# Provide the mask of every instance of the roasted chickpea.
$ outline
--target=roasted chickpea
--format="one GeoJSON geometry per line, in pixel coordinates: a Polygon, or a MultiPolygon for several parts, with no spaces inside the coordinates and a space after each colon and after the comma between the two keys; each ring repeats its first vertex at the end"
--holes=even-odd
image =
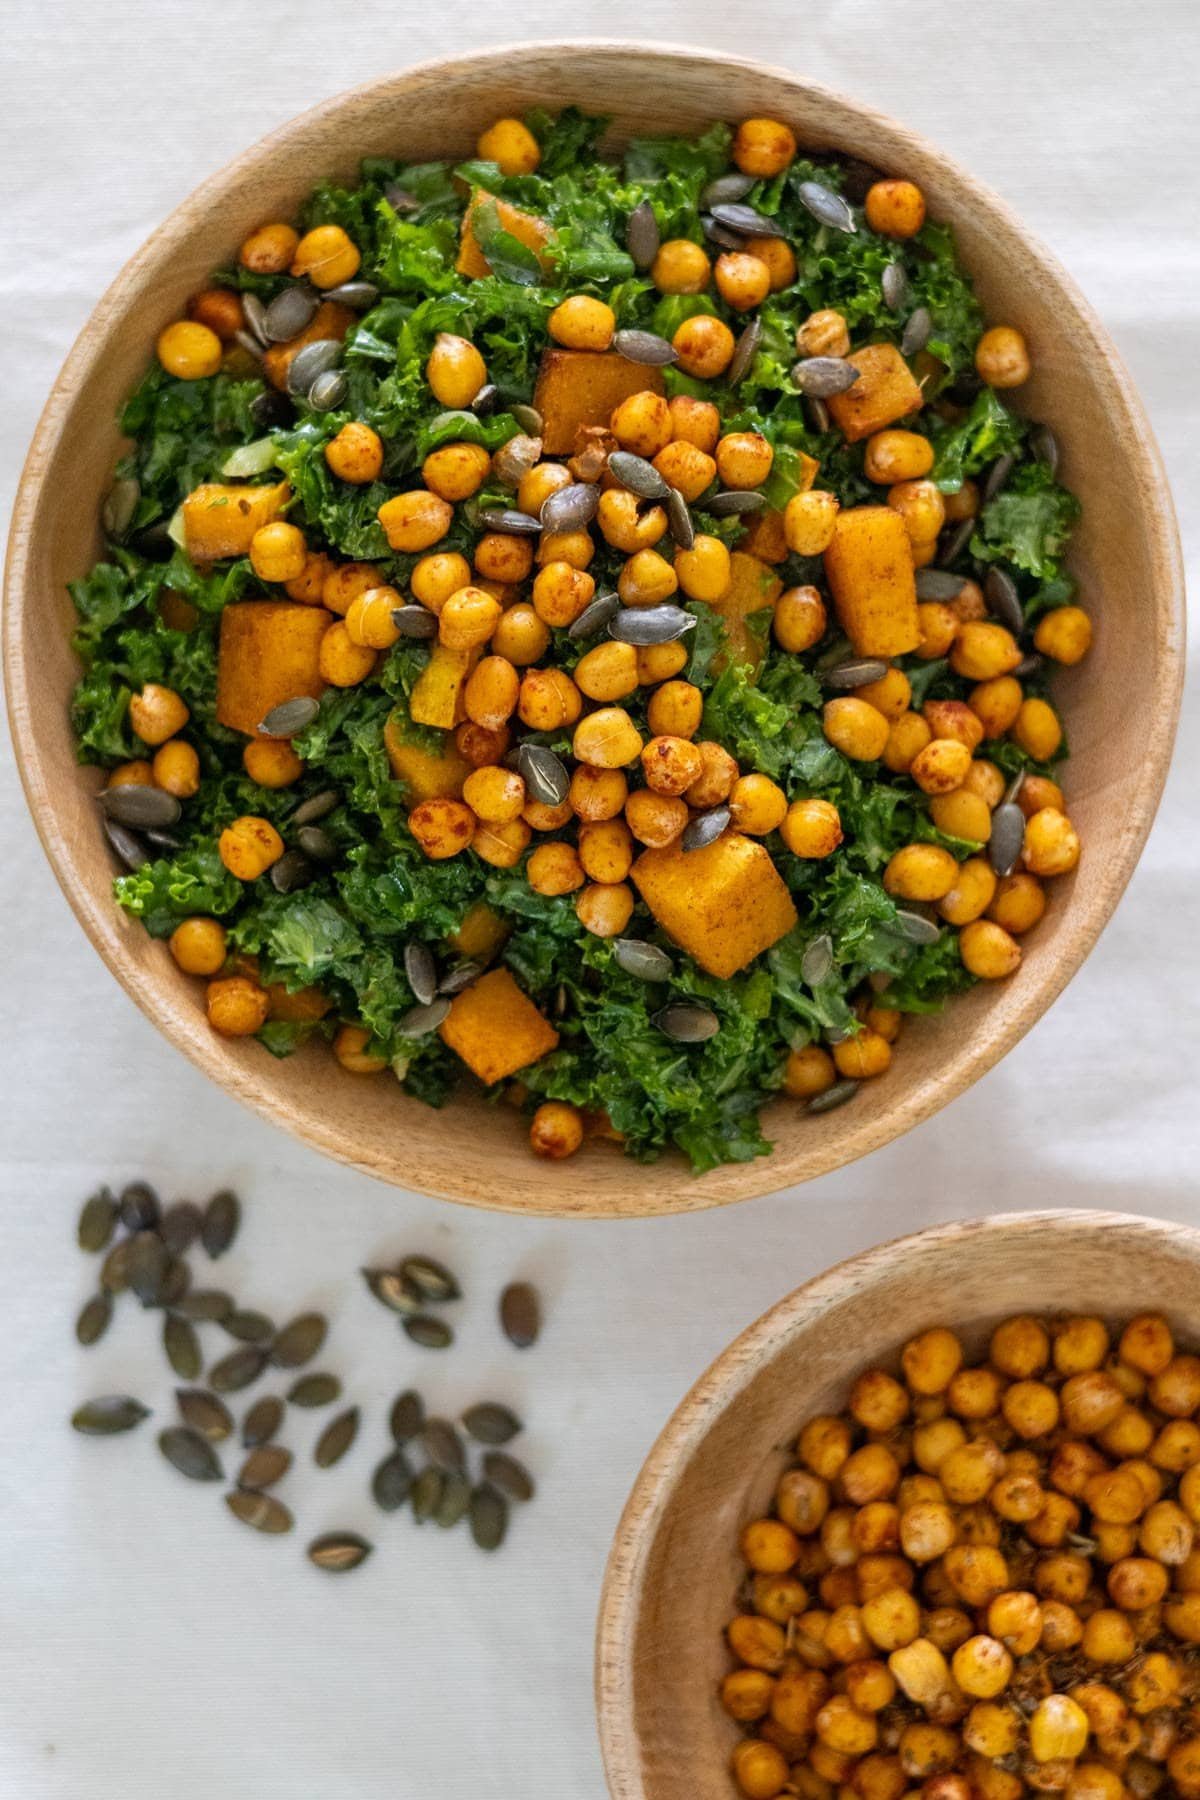
{"type": "Polygon", "coordinates": [[[251,815],[245,815],[235,820],[222,831],[218,840],[218,853],[224,866],[240,881],[252,881],[264,874],[283,854],[283,841],[274,826],[266,819],[251,815]]]}
{"type": "Polygon", "coordinates": [[[200,763],[198,753],[192,745],[179,738],[169,741],[158,749],[152,763],[153,782],[156,786],[180,799],[189,798],[196,794],[200,786],[200,763]]]}
{"type": "Polygon", "coordinates": [[[984,331],[977,345],[975,355],[975,367],[981,379],[990,387],[1004,389],[1019,386],[1027,380],[1032,369],[1025,339],[1015,327],[997,326],[984,331]]]}
{"type": "Polygon", "coordinates": [[[603,768],[581,763],[572,773],[569,797],[572,808],[577,817],[586,821],[593,821],[613,818],[620,814],[627,801],[628,789],[625,775],[620,768],[603,768]]]}
{"type": "Polygon", "coordinates": [[[494,654],[483,658],[468,678],[464,691],[464,703],[468,719],[481,726],[494,729],[503,726],[516,709],[521,681],[513,664],[503,657],[494,654]]]}
{"type": "Polygon", "coordinates": [[[149,746],[158,746],[175,736],[187,723],[190,716],[189,709],[177,692],[160,684],[151,682],[130,698],[128,712],[130,725],[137,736],[149,746]]]}
{"type": "Polygon", "coordinates": [[[318,289],[333,288],[352,279],[359,269],[362,255],[341,226],[331,224],[314,227],[302,236],[292,257],[291,272],[295,277],[306,277],[318,289]]]}
{"type": "Polygon", "coordinates": [[[921,660],[930,661],[937,660],[948,653],[960,629],[960,621],[950,606],[937,602],[921,602],[918,606],[918,627],[920,635],[915,653],[921,660]]]}
{"type": "Polygon", "coordinates": [[[917,1335],[904,1346],[901,1358],[905,1381],[912,1392],[921,1395],[936,1395],[944,1393],[963,1362],[962,1345],[952,1332],[942,1327],[934,1327],[917,1335]]]}
{"type": "Polygon", "coordinates": [[[611,884],[592,884],[583,889],[576,901],[575,911],[580,923],[587,931],[602,938],[618,937],[628,925],[635,903],[633,892],[625,883],[611,884]]]}
{"type": "Polygon", "coordinates": [[[788,501],[784,514],[784,526],[788,547],[795,554],[803,556],[817,556],[827,549],[833,537],[840,505],[836,496],[828,492],[812,489],[795,495],[788,501]]]}
{"type": "Polygon", "coordinates": [[[1013,740],[1030,756],[1039,761],[1048,761],[1055,755],[1062,743],[1063,731],[1055,710],[1045,701],[1036,696],[1022,700],[1011,729],[1013,740]]]}
{"type": "MultiPolygon", "coordinates": [[[[703,707],[703,692],[691,682],[675,680],[661,684],[650,697],[647,707],[647,723],[655,737],[666,736],[689,739],[694,737],[700,726],[703,707]]],[[[634,672],[636,680],[636,655],[634,672]]]]}
{"type": "Polygon", "coordinates": [[[582,696],[572,679],[559,669],[527,669],[522,679],[518,703],[518,716],[531,731],[552,731],[576,722],[582,710],[582,696]]]}
{"type": "Polygon", "coordinates": [[[649,789],[640,789],[630,794],[625,804],[625,818],[631,832],[639,842],[654,848],[662,848],[676,841],[688,823],[689,815],[687,804],[680,798],[657,793],[649,789]]]}
{"type": "Polygon", "coordinates": [[[327,609],[343,616],[347,614],[354,600],[364,593],[383,585],[382,573],[376,566],[363,562],[353,562],[331,568],[322,585],[321,602],[327,609]]]}
{"type": "Polygon", "coordinates": [[[656,605],[670,598],[678,589],[679,581],[674,567],[656,551],[647,549],[635,552],[624,565],[618,578],[618,592],[624,604],[634,606],[647,606],[656,605]]]}
{"type": "Polygon", "coordinates": [[[751,1722],[766,1715],[770,1707],[772,1694],[776,1684],[771,1676],[762,1671],[744,1668],[732,1672],[723,1679],[720,1691],[721,1704],[730,1716],[742,1722],[751,1722]]]}
{"type": "Polygon", "coordinates": [[[246,775],[259,785],[269,789],[278,789],[291,785],[303,772],[303,763],[289,742],[282,740],[250,741],[243,749],[242,760],[246,775]]]}
{"type": "Polygon", "coordinates": [[[1047,777],[1027,773],[1017,793],[1016,800],[1027,820],[1044,807],[1051,807],[1061,811],[1065,811],[1065,797],[1060,786],[1047,777]]]}
{"type": "Polygon", "coordinates": [[[239,250],[239,260],[244,267],[258,274],[281,274],[290,267],[299,241],[299,235],[289,224],[277,222],[259,227],[244,240],[239,250]]]}
{"type": "Polygon", "coordinates": [[[721,599],[731,585],[731,565],[729,552],[722,541],[706,534],[696,534],[691,548],[676,550],[674,566],[680,589],[690,598],[711,604],[721,599]]]}
{"type": "Polygon", "coordinates": [[[540,148],[536,138],[520,120],[512,117],[505,117],[496,121],[478,136],[475,153],[482,160],[496,163],[504,176],[526,175],[535,172],[541,160],[540,148]]]}
{"type": "Polygon", "coordinates": [[[962,928],[959,939],[960,956],[966,969],[979,979],[990,980],[1004,979],[1013,974],[1020,965],[1021,948],[1002,927],[987,919],[976,919],[962,928]]]}
{"type": "Polygon", "coordinates": [[[711,261],[702,246],[687,239],[670,239],[660,245],[650,270],[650,279],[662,294],[701,294],[708,285],[711,274],[711,261]]]}
{"type": "Polygon", "coordinates": [[[1036,877],[1022,871],[998,881],[995,897],[986,909],[988,917],[1000,925],[1012,936],[1020,936],[1038,923],[1044,912],[1046,904],[1045,893],[1036,877]]]}
{"type": "Polygon", "coordinates": [[[732,1773],[738,1788],[747,1800],[772,1800],[781,1793],[788,1780],[789,1766],[783,1754],[771,1744],[759,1738],[745,1738],[735,1747],[732,1759],[732,1773]]]}
{"type": "Polygon", "coordinates": [[[449,597],[439,615],[438,635],[441,642],[449,648],[472,649],[488,643],[501,616],[502,610],[500,603],[478,587],[468,586],[449,597]]]}
{"type": "Polygon", "coordinates": [[[675,487],[689,503],[695,503],[713,482],[716,472],[716,464],[713,456],[685,439],[674,437],[654,459],[654,466],[671,487],[675,487]]]}
{"type": "Polygon", "coordinates": [[[387,649],[399,640],[400,633],[392,618],[393,611],[403,605],[403,597],[392,587],[381,587],[368,590],[353,601],[345,616],[345,628],[352,642],[357,645],[377,650],[387,649]]]}
{"type": "Polygon", "coordinates": [[[891,1061],[891,1045],[883,1035],[870,1029],[863,1029],[853,1036],[833,1045],[832,1055],[839,1074],[844,1078],[858,1080],[872,1079],[886,1073],[891,1061]]]}
{"type": "Polygon", "coordinates": [[[995,894],[997,879],[989,863],[982,857],[971,857],[958,866],[953,885],[938,903],[938,911],[947,922],[956,926],[964,926],[985,913],[995,894]]]}
{"type": "Polygon", "coordinates": [[[578,1108],[561,1101],[548,1101],[539,1106],[532,1117],[530,1128],[530,1144],[534,1154],[545,1159],[558,1160],[571,1156],[580,1148],[583,1140],[583,1120],[578,1108]]]}
{"type": "Polygon", "coordinates": [[[408,828],[426,856],[432,860],[446,860],[468,848],[475,834],[476,818],[469,806],[458,800],[438,797],[421,802],[408,816],[408,828]]]}
{"type": "Polygon", "coordinates": [[[761,178],[775,176],[788,167],[796,153],[796,139],[791,130],[780,121],[768,118],[752,118],[742,121],[735,134],[731,154],[736,167],[746,174],[761,178]]]}
{"type": "Polygon", "coordinates": [[[865,446],[864,473],[871,482],[888,486],[920,479],[928,475],[933,466],[934,454],[932,443],[922,434],[904,429],[892,428],[882,430],[869,437],[865,446]]]}
{"type": "Polygon", "coordinates": [[[576,665],[573,677],[581,692],[590,699],[602,702],[614,702],[633,692],[637,686],[636,652],[632,646],[612,641],[599,643],[584,655],[576,665]]]}
{"type": "Polygon", "coordinates": [[[550,643],[550,630],[532,607],[524,603],[519,603],[502,613],[496,624],[491,641],[491,647],[496,657],[501,658],[518,668],[526,667],[540,659],[550,643]]]}
{"type": "Polygon", "coordinates": [[[188,318],[207,327],[224,343],[229,343],[244,324],[244,315],[240,296],[231,288],[208,288],[194,295],[188,305],[188,318]]]}
{"type": "Polygon", "coordinates": [[[612,819],[604,821],[581,824],[578,834],[578,854],[583,871],[590,880],[604,884],[614,884],[624,881],[632,865],[634,850],[632,835],[624,820],[612,819]]]}
{"type": "Polygon", "coordinates": [[[928,794],[947,794],[962,785],[971,761],[971,754],[965,745],[954,739],[934,738],[912,761],[909,771],[912,779],[922,791],[928,794]]]}
{"type": "Polygon", "coordinates": [[[208,325],[192,320],[180,320],[166,327],[155,341],[158,359],[165,372],[177,379],[189,381],[207,378],[217,373],[221,366],[223,352],[221,338],[208,325]]]}
{"type": "Polygon", "coordinates": [[[932,740],[932,731],[920,714],[909,711],[891,723],[882,756],[885,766],[894,773],[907,773],[918,755],[932,740]]]}
{"type": "Polygon", "coordinates": [[[889,668],[885,674],[874,682],[866,683],[856,689],[856,697],[872,705],[893,723],[909,710],[912,694],[911,682],[901,669],[889,668]]]}
{"type": "Polygon", "coordinates": [[[455,727],[454,742],[459,754],[470,767],[477,768],[496,764],[502,761],[510,748],[511,734],[506,726],[494,727],[479,725],[468,718],[455,727]]]}
{"type": "Polygon", "coordinates": [[[690,445],[711,458],[720,434],[720,416],[718,408],[711,402],[701,400],[689,395],[682,394],[672,397],[669,403],[672,434],[672,442],[690,445]]]}
{"type": "Polygon", "coordinates": [[[1046,806],[1026,821],[1023,855],[1027,870],[1038,877],[1050,877],[1070,872],[1078,863],[1081,849],[1079,837],[1069,819],[1057,809],[1046,806]]]}
{"type": "Polygon", "coordinates": [[[482,579],[510,586],[518,585],[528,577],[533,566],[534,548],[529,538],[498,532],[487,532],[477,540],[473,552],[474,573],[482,579]]]}
{"type": "Polygon", "coordinates": [[[701,759],[701,773],[686,791],[685,797],[689,805],[701,809],[716,806],[730,795],[739,773],[737,762],[721,745],[705,740],[697,744],[701,759]]]}
{"type": "Polygon", "coordinates": [[[949,794],[936,795],[931,798],[929,808],[931,820],[938,829],[949,835],[983,844],[989,842],[992,826],[991,811],[984,801],[966,788],[965,784],[949,794]]]}
{"type": "Polygon", "coordinates": [[[210,1027],[222,1036],[237,1037],[255,1035],[267,1021],[270,1000],[265,990],[246,976],[232,976],[210,981],[206,991],[206,1012],[210,1027]]]}
{"type": "Polygon", "coordinates": [[[527,799],[521,815],[522,819],[533,831],[546,833],[560,830],[571,821],[574,815],[569,802],[565,800],[557,805],[553,806],[527,799]]]}
{"type": "Polygon", "coordinates": [[[650,548],[664,536],[668,525],[664,507],[653,505],[641,510],[642,504],[633,493],[625,489],[613,488],[601,493],[597,519],[601,533],[607,542],[627,555],[650,548]]]}
{"type": "Polygon", "coordinates": [[[934,483],[925,479],[900,481],[888,489],[887,506],[901,515],[913,547],[927,545],[937,537],[943,526],[945,517],[944,502],[940,491],[934,483]]]}
{"type": "Polygon", "coordinates": [[[346,423],[325,447],[325,459],[332,473],[338,478],[352,485],[365,485],[375,480],[381,472],[384,454],[382,441],[372,428],[362,423],[351,421],[346,423]]]}
{"type": "Polygon", "coordinates": [[[575,621],[594,597],[595,581],[586,571],[578,569],[565,561],[559,560],[546,563],[533,581],[532,600],[534,611],[550,627],[567,627],[575,621]]]}
{"type": "Polygon", "coordinates": [[[925,221],[926,206],[922,190],[909,180],[885,179],[874,183],[868,191],[864,208],[867,221],[871,229],[882,235],[900,239],[912,238],[920,231],[925,221]]]}
{"type": "Polygon", "coordinates": [[[651,459],[671,441],[671,419],[666,399],[650,390],[643,390],[628,397],[613,410],[610,422],[611,429],[621,448],[651,459]]]}
{"type": "Polygon", "coordinates": [[[838,809],[830,802],[815,797],[791,802],[778,829],[783,841],[791,852],[804,860],[819,860],[832,854],[842,842],[844,834],[838,809]]]}
{"type": "Polygon", "coordinates": [[[485,766],[476,769],[464,780],[463,799],[480,820],[490,823],[506,823],[519,817],[525,805],[525,783],[518,772],[500,766],[485,766]]]}
{"type": "Polygon", "coordinates": [[[318,662],[320,675],[330,686],[351,687],[364,681],[374,670],[377,653],[368,647],[355,643],[344,621],[337,621],[327,628],[320,641],[318,662]]]}
{"type": "Polygon", "coordinates": [[[759,306],[771,290],[771,272],[766,262],[755,255],[744,251],[726,251],[718,257],[714,272],[715,284],[722,298],[734,311],[747,311],[759,306]]]}
{"type": "Polygon", "coordinates": [[[872,761],[881,757],[888,740],[890,729],[888,720],[870,704],[853,696],[840,696],[825,703],[823,711],[823,728],[827,740],[846,757],[858,761],[872,761]]]}
{"type": "Polygon", "coordinates": [[[400,553],[426,550],[446,536],[453,516],[453,509],[449,502],[426,489],[417,489],[397,495],[380,506],[377,515],[391,549],[400,553]]]}
{"type": "Polygon", "coordinates": [[[170,936],[169,949],[176,964],[184,973],[197,976],[212,976],[217,974],[225,963],[227,951],[227,939],[224,927],[215,919],[208,917],[193,917],[182,921],[170,936]]]}
{"type": "Polygon", "coordinates": [[[469,340],[449,333],[439,333],[426,364],[426,378],[435,397],[443,407],[450,409],[468,408],[488,378],[483,356],[469,340]]]}
{"type": "Polygon", "coordinates": [[[367,1074],[378,1073],[388,1066],[387,1058],[368,1049],[372,1040],[370,1032],[361,1026],[346,1024],[341,1027],[334,1038],[333,1053],[340,1066],[347,1072],[354,1074],[367,1074]]]}
{"type": "Polygon", "coordinates": [[[734,432],[725,435],[719,440],[716,449],[716,459],[719,478],[725,487],[741,490],[757,488],[766,480],[771,471],[774,453],[771,444],[757,432],[734,432]]]}
{"type": "Polygon", "coordinates": [[[482,446],[468,442],[454,442],[443,445],[429,454],[422,465],[422,477],[428,490],[448,503],[465,500],[477,492],[487,478],[491,461],[488,451],[482,446]]]}
{"type": "Polygon", "coordinates": [[[126,762],[109,772],[104,787],[109,788],[127,785],[148,786],[153,785],[154,781],[152,762],[142,759],[126,762]]]}
{"type": "Polygon", "coordinates": [[[767,776],[756,772],[738,778],[728,796],[734,828],[751,836],[764,836],[780,827],[788,811],[788,802],[783,790],[767,776]]]}
{"type": "Polygon", "coordinates": [[[801,653],[813,647],[824,635],[827,628],[827,615],[825,605],[817,589],[809,585],[786,589],[778,596],[773,613],[772,628],[775,637],[781,648],[793,653],[801,653]]]}
{"type": "Polygon", "coordinates": [[[1039,621],[1034,634],[1034,646],[1037,651],[1064,665],[1075,665],[1088,653],[1092,638],[1092,627],[1089,615],[1080,606],[1066,605],[1050,611],[1039,621]]]}
{"type": "Polygon", "coordinates": [[[796,1099],[808,1100],[826,1091],[835,1084],[837,1074],[832,1058],[826,1050],[816,1045],[809,1045],[799,1050],[790,1052],[785,1065],[783,1085],[785,1093],[796,1099]]]}
{"type": "Polygon", "coordinates": [[[678,796],[683,794],[702,773],[702,758],[698,747],[685,738],[669,735],[655,735],[640,752],[644,778],[648,787],[659,793],[678,796]]]}
{"type": "Polygon", "coordinates": [[[604,769],[622,769],[642,754],[643,740],[628,713],[620,707],[611,706],[600,709],[581,721],[574,734],[572,753],[576,760],[604,769]]]}
{"type": "Polygon", "coordinates": [[[850,350],[850,334],[843,314],[827,309],[812,313],[796,330],[795,341],[798,353],[803,357],[845,357],[850,350]]]}
{"type": "Polygon", "coordinates": [[[491,866],[502,868],[514,867],[526,850],[532,835],[530,827],[523,817],[500,822],[479,821],[472,842],[473,851],[491,866]]]}
{"type": "Polygon", "coordinates": [[[697,379],[716,379],[725,372],[731,362],[735,347],[734,335],[725,323],[711,314],[700,313],[682,321],[673,335],[672,344],[683,372],[697,379]]]}
{"type": "Polygon", "coordinates": [[[616,326],[615,314],[605,302],[592,296],[580,294],[567,297],[552,311],[547,321],[547,331],[555,342],[569,349],[584,351],[603,351],[609,348],[616,326]]]}

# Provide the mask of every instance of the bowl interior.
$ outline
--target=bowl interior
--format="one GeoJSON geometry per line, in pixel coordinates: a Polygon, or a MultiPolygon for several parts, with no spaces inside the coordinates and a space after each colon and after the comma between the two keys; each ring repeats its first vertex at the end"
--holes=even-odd
{"type": "Polygon", "coordinates": [[[195,192],[133,260],[98,306],[61,375],[39,428],[18,498],[7,576],[6,663],[14,738],[33,814],[56,873],[83,926],[122,984],[178,1047],[240,1098],[326,1152],[390,1181],[482,1205],[548,1213],[637,1214],[718,1204],[809,1179],[889,1141],[974,1081],[1034,1022],[1082,962],[1128,880],[1151,820],[1166,769],[1178,702],[1182,605],[1178,550],[1165,479],[1139,403],[1106,337],[1062,269],[1026,235],[1006,207],[914,134],[874,111],[784,73],[735,60],[663,48],[581,44],[508,48],[393,75],[330,102],[266,139],[195,192]],[[1093,656],[1061,682],[1072,746],[1067,793],[1087,849],[1079,872],[1058,887],[1014,982],[977,989],[953,1007],[953,1025],[914,1020],[893,1071],[845,1111],[810,1119],[783,1105],[766,1115],[775,1156],[694,1179],[678,1157],[644,1169],[599,1144],[566,1168],[532,1160],[509,1110],[466,1099],[437,1114],[398,1093],[386,1078],[351,1078],[319,1046],[276,1063],[255,1044],[217,1039],[204,1022],[202,988],[176,972],[166,952],[110,902],[111,859],[97,829],[92,797],[97,778],[76,768],[66,705],[76,674],[66,582],[85,571],[101,548],[94,516],[119,450],[117,408],[146,365],[156,333],[256,222],[293,213],[318,175],[351,177],[361,155],[424,157],[464,154],[490,119],[539,104],[612,113],[614,143],[637,132],[692,131],[716,118],[771,113],[789,121],[806,147],[842,149],[921,183],[934,216],[952,222],[990,317],[1020,325],[1031,342],[1036,370],[1021,403],[1053,426],[1063,445],[1063,475],[1085,504],[1071,564],[1099,627],[1093,656]],[[1140,496],[1137,508],[1111,505],[1113,467],[1140,496]]]}
{"type": "Polygon", "coordinates": [[[729,1800],[728,1760],[739,1733],[717,1703],[716,1687],[730,1664],[722,1639],[743,1575],[736,1541],[742,1524],[765,1511],[800,1428],[813,1413],[842,1410],[854,1375],[875,1362],[896,1370],[900,1345],[915,1332],[933,1324],[951,1324],[977,1352],[998,1320],[1020,1311],[1095,1313],[1114,1321],[1151,1308],[1165,1313],[1184,1339],[1200,1333],[1200,1232],[1122,1215],[1079,1212],[1017,1215],[940,1227],[869,1252],[829,1271],[781,1303],[733,1344],[685,1399],[651,1453],[621,1520],[606,1578],[598,1636],[597,1697],[606,1770],[614,1800],[729,1800]]]}

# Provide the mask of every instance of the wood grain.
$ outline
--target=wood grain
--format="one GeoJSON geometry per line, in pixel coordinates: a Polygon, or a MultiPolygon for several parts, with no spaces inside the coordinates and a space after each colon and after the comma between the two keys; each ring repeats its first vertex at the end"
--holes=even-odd
{"type": "Polygon", "coordinates": [[[1030,1028],[1082,963],[1125,887],[1153,818],[1173,741],[1182,674],[1183,585],[1177,536],[1164,470],[1138,398],[1107,336],[1067,275],[1004,204],[914,133],[878,112],[778,69],[669,47],[580,43],[514,46],[413,68],[342,95],[273,133],[195,191],[127,265],[96,308],[57,380],[34,439],[18,494],[6,572],[5,661],[11,724],[27,797],[47,855],[78,919],[118,980],[172,1043],[238,1098],[319,1149],[384,1180],[477,1205],[548,1214],[630,1216],[719,1205],[816,1177],[885,1144],[961,1093],[1030,1028]],[[1086,847],[1079,872],[1056,886],[1047,918],[1025,942],[1026,964],[1011,984],[978,988],[940,1019],[912,1023],[890,1076],[862,1092],[851,1108],[812,1120],[781,1104],[765,1115],[775,1155],[694,1178],[679,1157],[642,1168],[601,1144],[565,1166],[534,1161],[511,1111],[464,1099],[437,1114],[398,1093],[390,1080],[347,1076],[320,1046],[276,1063],[254,1043],[218,1040],[205,1025],[202,993],[110,898],[111,865],[91,800],[97,777],[76,767],[66,705],[76,675],[66,581],[85,572],[100,548],[95,515],[119,449],[117,407],[147,364],[155,335],[257,222],[293,214],[318,175],[351,178],[363,154],[410,158],[466,154],[485,122],[539,104],[613,113],[613,142],[637,132],[698,130],[714,118],[772,113],[790,122],[804,146],[846,150],[922,184],[933,216],[951,221],[990,317],[1019,325],[1030,339],[1036,372],[1021,401],[1053,426],[1063,445],[1063,476],[1085,503],[1071,564],[1099,630],[1091,658],[1060,683],[1072,745],[1067,794],[1086,847]],[[1137,504],[1113,505],[1113,470],[1137,504]]]}

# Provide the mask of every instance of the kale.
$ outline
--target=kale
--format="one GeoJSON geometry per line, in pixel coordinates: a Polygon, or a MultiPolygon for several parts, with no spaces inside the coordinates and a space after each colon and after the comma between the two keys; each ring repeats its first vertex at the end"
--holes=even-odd
{"type": "Polygon", "coordinates": [[[983,507],[971,545],[972,553],[986,562],[1004,561],[1041,580],[1057,576],[1061,557],[1080,509],[1076,497],[1056,482],[1048,464],[1037,461],[1019,466],[1007,485],[983,507]]]}

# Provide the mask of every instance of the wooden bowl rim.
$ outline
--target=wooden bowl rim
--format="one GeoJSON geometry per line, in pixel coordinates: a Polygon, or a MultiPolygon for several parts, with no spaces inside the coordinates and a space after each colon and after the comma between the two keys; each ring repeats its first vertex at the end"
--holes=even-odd
{"type": "Polygon", "coordinates": [[[973,1239],[990,1234],[1118,1229],[1126,1236],[1183,1245],[1200,1268],[1200,1230],[1169,1220],[1115,1211],[1061,1208],[1004,1213],[940,1223],[873,1246],[831,1265],[781,1299],[729,1343],[682,1398],[654,1442],[637,1477],[617,1525],[602,1582],[595,1637],[594,1694],[602,1759],[612,1800],[643,1800],[633,1688],[632,1651],[636,1640],[644,1569],[673,1502],[681,1477],[718,1415],[725,1413],[795,1335],[853,1289],[866,1302],[875,1278],[931,1251],[948,1252],[973,1239]]]}
{"type": "Polygon", "coordinates": [[[638,1217],[703,1208],[770,1193],[847,1165],[905,1133],[962,1093],[999,1060],[1046,1011],[1087,957],[1133,874],[1166,778],[1182,694],[1184,597],[1182,554],[1162,458],[1136,389],[1104,328],[1072,278],[1004,201],[927,140],[888,114],[829,87],[768,63],[669,43],[582,37],[548,43],[521,41],[454,58],[433,58],[352,87],[288,120],[224,165],[189,194],[123,266],[86,321],[56,378],[36,428],[15,497],[4,579],[4,654],[6,697],[17,766],[38,837],[71,910],[127,994],[178,1050],[235,1097],[329,1156],[380,1179],[486,1209],[560,1216],[638,1217]],[[153,271],[168,267],[195,222],[250,170],[268,162],[295,136],[367,99],[438,75],[455,78],[492,67],[499,77],[524,61],[579,51],[614,63],[632,58],[688,70],[729,70],[783,84],[809,105],[843,108],[931,162],[942,176],[1002,218],[1066,294],[1135,426],[1126,464],[1146,502],[1148,538],[1160,577],[1150,601],[1163,625],[1158,703],[1142,737],[1142,758],[1125,816],[1137,822],[1112,852],[1104,886],[1064,925],[1055,962],[1007,1008],[992,1007],[983,1029],[952,1047],[943,1065],[895,1104],[864,1115],[838,1114],[844,1125],[815,1151],[800,1142],[749,1162],[694,1178],[675,1157],[648,1166],[629,1161],[623,1191],[608,1185],[594,1197],[567,1164],[553,1187],[486,1181],[475,1173],[448,1178],[444,1156],[411,1149],[409,1163],[356,1150],[334,1114],[276,1093],[272,1058],[260,1068],[222,1063],[220,1042],[195,1033],[165,981],[147,981],[126,944],[104,928],[113,904],[105,889],[74,879],[75,851],[68,835],[60,830],[39,743],[17,729],[32,712],[37,679],[20,652],[22,606],[34,603],[28,572],[44,471],[103,351],[153,271]]]}

